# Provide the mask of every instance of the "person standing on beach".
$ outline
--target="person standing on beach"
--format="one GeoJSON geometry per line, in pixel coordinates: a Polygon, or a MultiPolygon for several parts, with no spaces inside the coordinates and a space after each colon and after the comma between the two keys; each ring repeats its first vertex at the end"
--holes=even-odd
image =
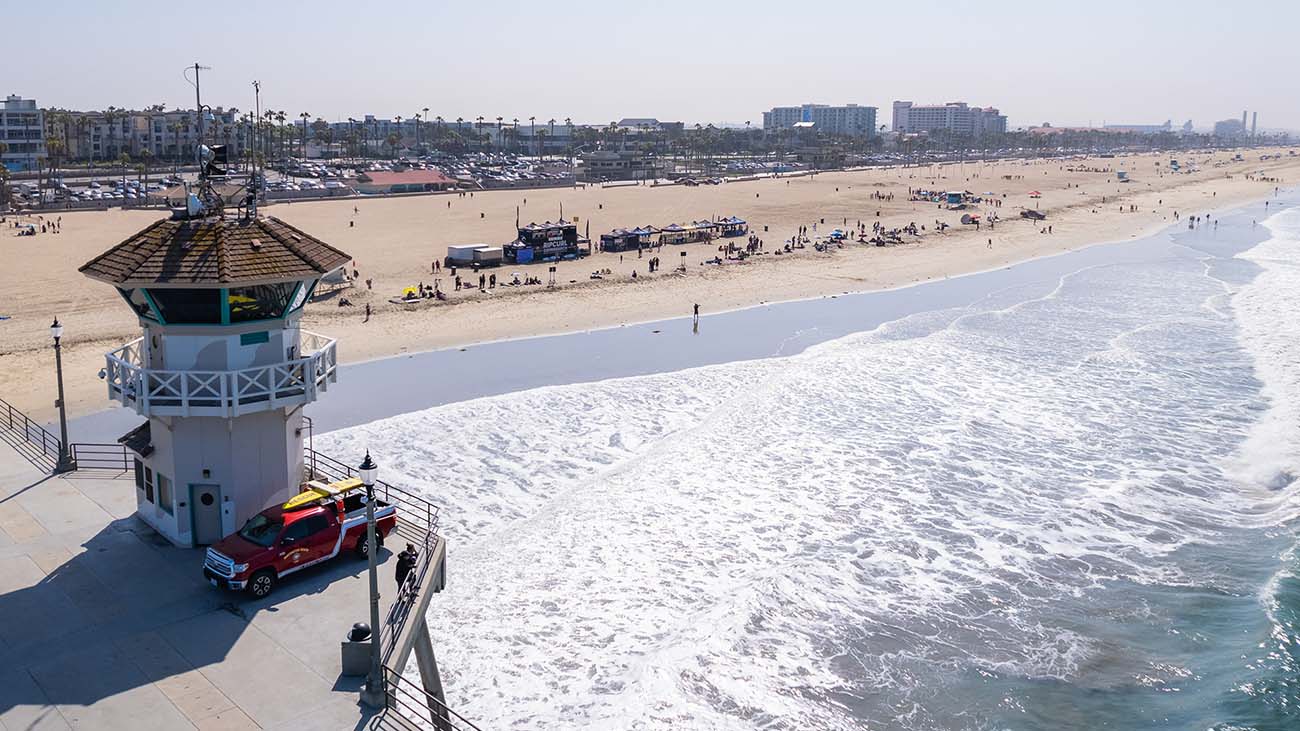
{"type": "Polygon", "coordinates": [[[700,305],[696,302],[693,306],[693,323],[698,324],[699,320],[700,309],[700,305]]]}
{"type": "Polygon", "coordinates": [[[363,322],[369,322],[371,317],[371,306],[368,302],[365,307],[365,318],[363,322]]]}

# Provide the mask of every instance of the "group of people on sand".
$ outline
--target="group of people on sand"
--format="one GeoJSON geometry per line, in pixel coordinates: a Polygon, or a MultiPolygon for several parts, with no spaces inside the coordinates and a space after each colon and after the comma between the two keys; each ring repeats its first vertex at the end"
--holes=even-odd
{"type": "Polygon", "coordinates": [[[420,282],[418,283],[417,290],[414,297],[409,297],[403,298],[408,300],[415,299],[435,299],[440,301],[444,301],[448,298],[441,290],[436,282],[433,286],[427,286],[420,282]]]}
{"type": "Polygon", "coordinates": [[[47,233],[56,234],[61,233],[62,216],[48,221],[44,216],[37,215],[34,222],[22,220],[21,216],[0,216],[0,226],[9,223],[11,228],[19,229],[16,236],[33,236],[47,233]]]}

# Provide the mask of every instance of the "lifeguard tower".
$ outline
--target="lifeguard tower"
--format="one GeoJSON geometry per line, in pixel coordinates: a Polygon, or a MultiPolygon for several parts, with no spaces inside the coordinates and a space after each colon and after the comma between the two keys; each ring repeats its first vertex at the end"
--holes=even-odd
{"type": "Polygon", "coordinates": [[[337,379],[336,341],[299,329],[300,316],[318,281],[351,260],[347,254],[278,219],[258,216],[255,207],[234,215],[203,205],[192,195],[190,209],[153,224],[80,267],[85,276],[112,285],[139,320],[142,336],[108,353],[103,372],[109,396],[147,419],[119,440],[134,454],[138,516],[178,546],[205,546],[229,534],[269,504],[292,497],[304,477],[303,408],[337,379]]]}

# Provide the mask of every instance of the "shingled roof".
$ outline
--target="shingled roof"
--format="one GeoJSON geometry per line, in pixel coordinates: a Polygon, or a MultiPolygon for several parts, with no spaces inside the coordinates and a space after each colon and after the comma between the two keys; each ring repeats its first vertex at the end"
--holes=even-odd
{"type": "Polygon", "coordinates": [[[351,256],[274,217],[235,220],[215,217],[190,220],[160,220],[83,265],[79,270],[89,277],[117,285],[144,286],[160,284],[214,286],[235,283],[281,281],[322,275],[344,265],[351,256]]]}
{"type": "Polygon", "coordinates": [[[155,451],[152,444],[151,421],[146,421],[117,439],[118,442],[142,457],[147,457],[155,451]]]}

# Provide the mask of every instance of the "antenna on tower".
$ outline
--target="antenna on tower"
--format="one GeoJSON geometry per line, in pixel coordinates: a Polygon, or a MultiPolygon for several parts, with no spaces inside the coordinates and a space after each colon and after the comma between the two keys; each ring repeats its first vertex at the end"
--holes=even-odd
{"type": "Polygon", "coordinates": [[[213,213],[220,214],[225,203],[213,189],[209,177],[213,175],[225,175],[224,167],[226,151],[224,146],[218,146],[215,150],[205,145],[205,134],[204,130],[205,114],[212,117],[210,108],[206,108],[201,102],[200,71],[211,69],[196,62],[183,70],[183,78],[195,88],[196,99],[197,137],[195,153],[197,164],[199,168],[199,178],[196,191],[192,191],[186,184],[185,208],[173,211],[173,217],[197,218],[213,213]],[[191,70],[195,73],[193,79],[188,75],[191,70]]]}

